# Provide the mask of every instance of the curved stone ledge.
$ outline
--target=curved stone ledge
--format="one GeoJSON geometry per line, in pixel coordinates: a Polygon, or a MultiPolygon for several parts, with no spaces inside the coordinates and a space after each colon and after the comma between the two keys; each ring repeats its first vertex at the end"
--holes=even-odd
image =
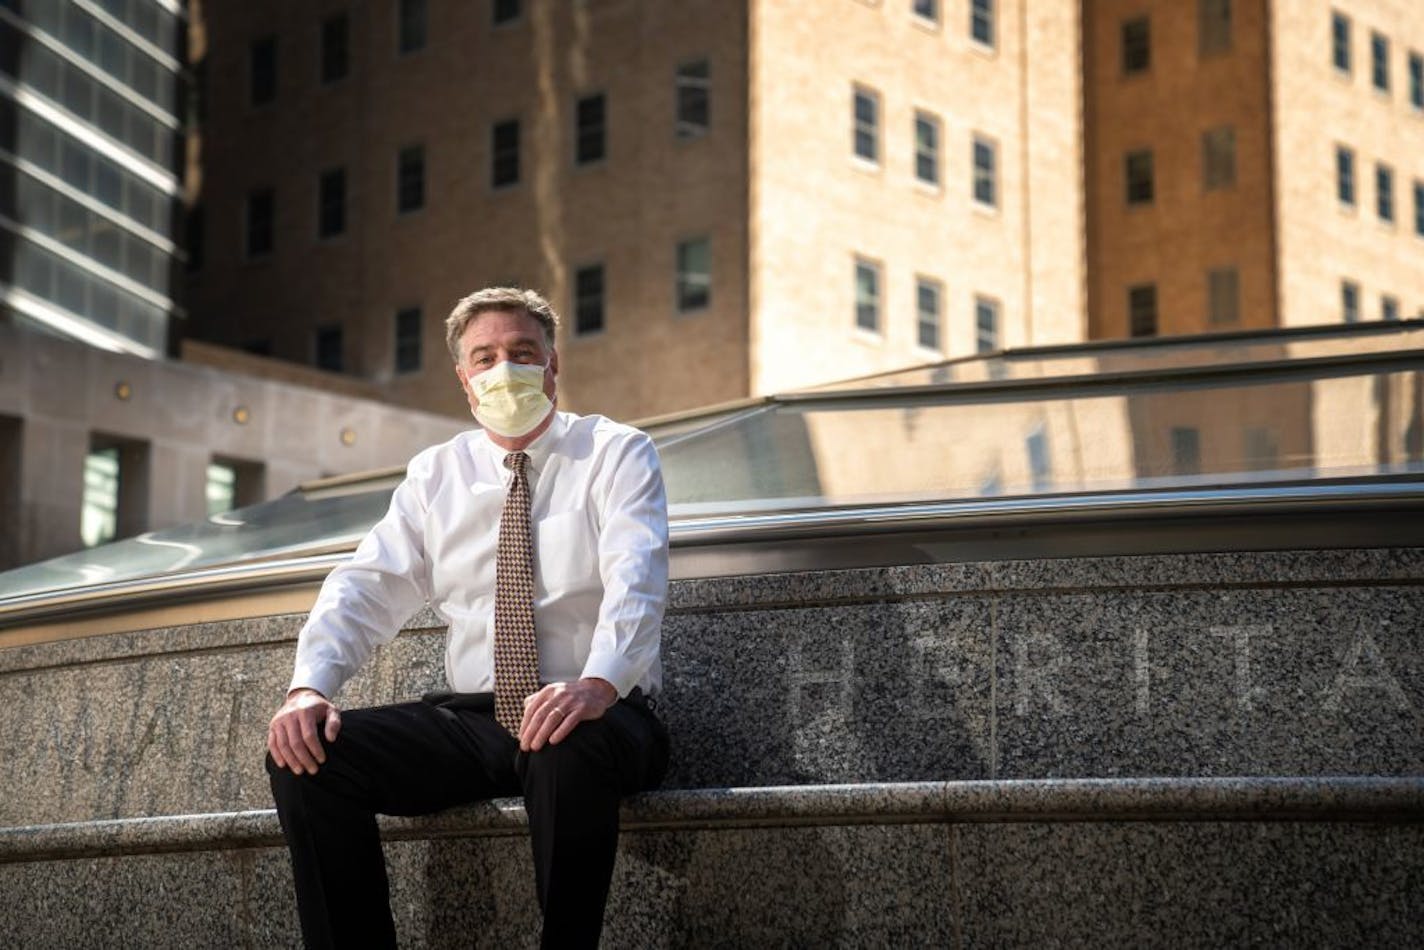
{"type": "MultiPolygon", "coordinates": [[[[695,830],[832,825],[948,823],[1198,821],[1424,822],[1424,777],[1242,778],[1173,778],[928,782],[655,791],[632,797],[623,805],[622,826],[627,831],[695,830]]],[[[89,857],[273,847],[283,844],[274,810],[251,811],[25,826],[0,829],[0,864],[89,857]]],[[[527,829],[523,804],[511,797],[418,818],[382,817],[383,838],[393,840],[520,835],[527,829]]]]}

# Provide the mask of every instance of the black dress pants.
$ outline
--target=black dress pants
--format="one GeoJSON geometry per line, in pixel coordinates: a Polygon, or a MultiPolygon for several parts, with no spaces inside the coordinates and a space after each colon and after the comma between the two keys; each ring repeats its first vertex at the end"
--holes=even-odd
{"type": "Polygon", "coordinates": [[[387,879],[375,815],[419,815],[474,801],[523,794],[529,820],[538,897],[543,916],[542,947],[597,947],[616,853],[619,801],[626,794],[656,787],[667,769],[667,732],[638,695],[618,701],[600,719],[581,722],[564,741],[527,754],[495,720],[490,694],[432,694],[419,702],[345,711],[337,740],[324,744],[327,757],[314,776],[277,768],[269,754],[267,764],[281,825],[291,853],[303,937],[307,948],[396,946],[387,879]]]}

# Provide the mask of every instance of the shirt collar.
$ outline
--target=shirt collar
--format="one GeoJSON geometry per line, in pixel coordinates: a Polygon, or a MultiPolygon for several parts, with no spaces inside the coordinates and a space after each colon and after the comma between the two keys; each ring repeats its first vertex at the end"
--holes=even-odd
{"type": "MultiPolygon", "coordinates": [[[[528,457],[528,468],[536,474],[542,471],[550,455],[557,451],[568,428],[569,424],[565,414],[555,409],[549,426],[536,440],[522,450],[528,457]]],[[[485,449],[496,462],[502,472],[504,459],[509,452],[489,439],[487,434],[481,433],[485,436],[483,442],[485,449]]]]}

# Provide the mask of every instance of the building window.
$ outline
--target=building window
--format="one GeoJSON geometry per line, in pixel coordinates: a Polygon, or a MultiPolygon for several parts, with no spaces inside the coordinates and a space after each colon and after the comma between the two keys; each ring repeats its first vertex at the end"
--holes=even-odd
{"type": "Polygon", "coordinates": [[[237,475],[235,467],[217,462],[210,462],[207,467],[206,488],[206,509],[209,517],[231,511],[236,507],[237,475]]]}
{"type": "Polygon", "coordinates": [[[395,315],[394,372],[401,374],[420,371],[422,358],[422,312],[419,306],[399,309],[395,315]]]}
{"type": "Polygon", "coordinates": [[[1051,461],[1048,448],[1046,431],[1040,423],[1025,439],[1025,445],[1031,481],[1032,490],[1038,492],[1047,491],[1051,486],[1051,461]]]}
{"type": "Polygon", "coordinates": [[[1170,432],[1173,473],[1177,475],[1199,475],[1201,470],[1200,447],[1200,431],[1194,427],[1173,427],[1170,432]]]}
{"type": "Polygon", "coordinates": [[[496,188],[505,187],[518,183],[520,176],[520,127],[518,119],[501,121],[493,125],[491,135],[491,185],[496,188]]]}
{"type": "Polygon", "coordinates": [[[1240,322],[1239,305],[1239,271],[1234,267],[1212,269],[1208,273],[1208,323],[1217,326],[1234,326],[1240,322]]]}
{"type": "Polygon", "coordinates": [[[1336,152],[1337,180],[1337,198],[1343,204],[1353,207],[1356,201],[1354,160],[1353,150],[1343,146],[1337,146],[1336,152]]]}
{"type": "Polygon", "coordinates": [[[913,0],[912,7],[914,14],[929,21],[938,22],[939,16],[939,5],[938,0],[913,0]]]}
{"type": "Polygon", "coordinates": [[[857,157],[877,164],[879,159],[878,142],[878,128],[879,96],[875,91],[856,86],[853,91],[853,143],[854,153],[857,157]]]}
{"type": "Polygon", "coordinates": [[[993,300],[982,296],[975,299],[975,325],[976,353],[982,354],[996,351],[1000,348],[999,335],[999,304],[993,300]]]}
{"type": "Polygon", "coordinates": [[[580,336],[599,332],[604,329],[605,297],[605,277],[603,264],[596,264],[578,268],[575,273],[575,334],[580,336]]]}
{"type": "Polygon", "coordinates": [[[492,24],[497,26],[517,20],[521,12],[521,3],[517,0],[492,0],[492,24]]]}
{"type": "Polygon", "coordinates": [[[1399,302],[1397,298],[1391,295],[1383,295],[1381,301],[1381,318],[1386,321],[1399,321],[1399,302]]]}
{"type": "Polygon", "coordinates": [[[1409,101],[1415,109],[1424,110],[1424,55],[1414,52],[1410,52],[1408,60],[1409,86],[1409,101]]]}
{"type": "Polygon", "coordinates": [[[688,312],[706,308],[710,305],[711,271],[710,240],[705,237],[681,242],[677,245],[677,265],[676,282],[677,304],[679,312],[688,312]]]}
{"type": "Polygon", "coordinates": [[[1209,191],[1233,186],[1236,180],[1235,145],[1234,126],[1222,126],[1204,132],[1202,136],[1202,160],[1204,189],[1209,191]]]}
{"type": "Polygon", "coordinates": [[[406,213],[421,209],[424,205],[425,193],[425,162],[423,146],[410,146],[400,150],[398,157],[397,182],[397,213],[406,213]]]}
{"type": "Polygon", "coordinates": [[[926,184],[938,186],[940,180],[939,157],[940,124],[937,118],[927,113],[917,112],[915,116],[915,171],[917,179],[926,184]]]}
{"type": "Polygon", "coordinates": [[[1351,22],[1350,18],[1338,12],[1332,12],[1332,60],[1336,69],[1349,75],[1352,69],[1351,54],[1351,22]]]}
{"type": "Polygon", "coordinates": [[[940,349],[941,327],[941,310],[942,290],[940,282],[920,277],[916,284],[917,345],[934,351],[940,349]]]}
{"type": "Polygon", "coordinates": [[[855,264],[855,325],[859,329],[874,333],[879,333],[880,299],[880,266],[874,263],[858,259],[855,264]]]}
{"type": "Polygon", "coordinates": [[[318,214],[318,237],[329,238],[343,233],[346,228],[346,178],[344,169],[340,168],[323,172],[319,179],[318,214]]]}
{"type": "Polygon", "coordinates": [[[1341,293],[1342,315],[1343,321],[1347,323],[1355,323],[1360,321],[1360,291],[1358,283],[1350,280],[1343,280],[1341,284],[1341,293]]]}
{"type": "Polygon", "coordinates": [[[321,34],[321,80],[326,84],[345,78],[349,71],[349,19],[345,12],[323,20],[321,34]]]}
{"type": "Polygon", "coordinates": [[[250,103],[255,106],[272,102],[276,98],[277,75],[277,40],[275,35],[268,35],[255,40],[250,47],[249,64],[249,85],[250,103]]]}
{"type": "Polygon", "coordinates": [[[1123,22],[1121,26],[1121,53],[1122,71],[1124,75],[1133,75],[1147,71],[1150,67],[1151,54],[1150,21],[1148,17],[1144,16],[1123,22]]]}
{"type": "Polygon", "coordinates": [[[1129,333],[1131,337],[1146,337],[1155,336],[1158,331],[1157,296],[1155,284],[1144,284],[1128,288],[1129,333]]]}
{"type": "Polygon", "coordinates": [[[343,368],[343,327],[337,323],[316,328],[314,332],[314,363],[318,368],[333,372],[341,372],[343,368]]]}
{"type": "Polygon", "coordinates": [[[93,547],[114,540],[117,535],[120,472],[119,449],[113,446],[92,447],[85,458],[83,476],[83,489],[81,503],[81,537],[85,547],[93,547]]]}
{"type": "Polygon", "coordinates": [[[1389,41],[1384,35],[1374,31],[1371,36],[1372,72],[1372,84],[1378,91],[1389,92],[1389,41]]]}
{"type": "Polygon", "coordinates": [[[1381,164],[1376,165],[1376,181],[1377,213],[1380,220],[1391,223],[1394,221],[1393,174],[1391,167],[1381,164]]]}
{"type": "Polygon", "coordinates": [[[1139,150],[1127,153],[1125,160],[1126,201],[1129,206],[1151,204],[1154,199],[1154,180],[1153,155],[1150,150],[1139,150]]]}
{"type": "Polygon", "coordinates": [[[1416,235],[1424,238],[1424,181],[1415,180],[1413,188],[1414,202],[1414,218],[1416,235]]]}
{"type": "Polygon", "coordinates": [[[205,228],[203,207],[195,206],[188,210],[184,218],[185,232],[186,270],[192,274],[202,270],[205,253],[205,228]]]}
{"type": "Polygon", "coordinates": [[[1231,0],[1198,0],[1199,44],[1199,56],[1206,57],[1222,54],[1230,51],[1232,40],[1232,13],[1231,0]]]}
{"type": "Polygon", "coordinates": [[[423,49],[427,42],[427,0],[399,0],[398,19],[398,53],[403,54],[412,53],[423,49]]]}
{"type": "Polygon", "coordinates": [[[1245,466],[1248,470],[1265,471],[1278,469],[1280,465],[1279,435],[1275,429],[1269,427],[1251,426],[1244,430],[1244,453],[1245,466]]]}
{"type": "Polygon", "coordinates": [[[995,19],[994,0],[971,0],[970,9],[970,35],[977,42],[992,47],[995,42],[995,19]]]}
{"type": "Polygon", "coordinates": [[[577,99],[575,111],[575,161],[578,166],[602,161],[605,157],[606,122],[605,95],[599,94],[577,99]]]}
{"type": "Polygon", "coordinates": [[[247,195],[246,212],[246,254],[248,258],[258,258],[272,253],[274,246],[274,210],[275,198],[273,189],[263,189],[247,195]]]}
{"type": "Polygon", "coordinates": [[[996,206],[997,202],[996,148],[995,143],[975,135],[972,146],[973,176],[973,196],[976,202],[989,206],[996,206]]]}
{"type": "Polygon", "coordinates": [[[678,65],[675,80],[675,134],[678,139],[696,138],[706,133],[710,126],[710,65],[706,59],[678,65]]]}

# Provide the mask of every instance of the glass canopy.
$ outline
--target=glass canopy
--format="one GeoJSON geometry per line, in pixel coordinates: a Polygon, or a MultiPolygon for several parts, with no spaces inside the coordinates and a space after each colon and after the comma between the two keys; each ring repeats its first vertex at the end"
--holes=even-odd
{"type": "MultiPolygon", "coordinates": [[[[1418,477],[1424,469],[1424,320],[1408,322],[1024,349],[938,363],[655,421],[645,426],[658,444],[667,483],[674,545],[712,518],[724,524],[783,516],[805,519],[847,510],[952,503],[958,515],[1092,493],[1127,500],[1147,494],[1184,491],[1241,492],[1278,486],[1357,485],[1418,477]]],[[[201,523],[144,535],[0,574],[0,602],[36,593],[350,549],[383,513],[401,473],[384,472],[304,487],[277,500],[213,516],[201,523]]]]}

